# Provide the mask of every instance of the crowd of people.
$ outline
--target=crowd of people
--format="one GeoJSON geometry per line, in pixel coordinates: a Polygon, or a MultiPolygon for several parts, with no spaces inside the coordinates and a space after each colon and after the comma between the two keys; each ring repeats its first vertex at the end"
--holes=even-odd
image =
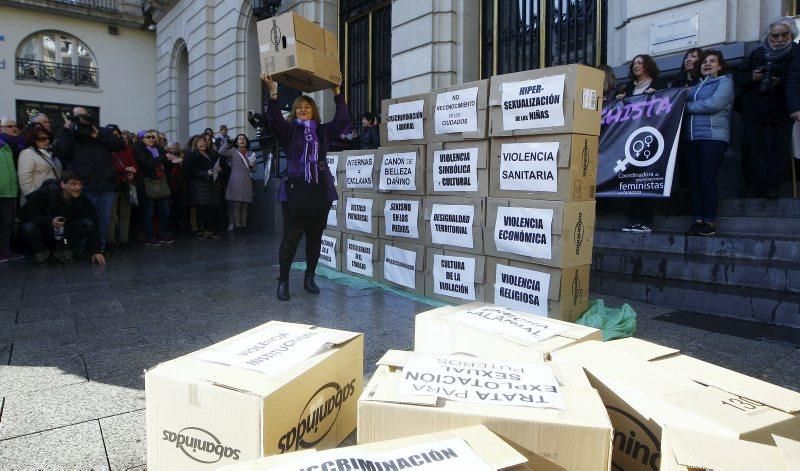
{"type": "MultiPolygon", "coordinates": [[[[132,133],[111,124],[101,127],[85,108],[75,107],[61,129],[53,129],[46,114],[34,115],[23,130],[10,117],[0,117],[0,263],[25,257],[9,248],[16,220],[22,245],[39,265],[55,261],[72,264],[76,257],[86,252],[95,263],[105,264],[108,253],[128,247],[140,235],[148,247],[174,244],[174,233],[191,231],[198,240],[218,239],[221,232],[246,233],[248,210],[255,194],[251,177],[257,159],[245,134],[230,137],[226,125],[191,137],[185,147],[153,129],[132,133]]],[[[741,114],[742,128],[741,160],[747,196],[775,198],[790,155],[794,121],[800,121],[800,50],[795,43],[799,31],[793,19],[785,16],[769,24],[763,41],[733,74],[729,73],[721,50],[692,48],[685,53],[677,79],[668,84],[659,77],[660,70],[650,55],[638,55],[629,63],[628,83],[619,89],[611,67],[605,67],[604,98],[607,102],[675,87],[688,89],[679,159],[690,186],[692,223],[687,234],[713,236],[719,197],[717,177],[730,142],[732,109],[741,114]]],[[[284,218],[284,232],[280,250],[278,299],[289,300],[288,271],[301,238],[305,235],[307,268],[304,289],[318,293],[313,274],[319,255],[319,245],[329,209],[336,196],[324,154],[329,150],[378,148],[378,116],[368,112],[361,117],[361,133],[354,131],[343,95],[334,87],[335,117],[330,123],[322,123],[315,101],[306,96],[297,97],[287,118],[281,112],[277,100],[277,85],[265,74],[262,78],[270,93],[264,116],[287,157],[287,177],[282,180],[278,195],[284,218]]],[[[651,198],[632,198],[626,232],[650,232],[654,213],[651,198]]]]}
{"type": "MultiPolygon", "coordinates": [[[[719,195],[717,179],[726,152],[730,143],[732,110],[738,112],[741,118],[741,163],[746,197],[777,198],[782,178],[791,160],[791,146],[794,123],[800,120],[800,49],[795,41],[798,37],[798,29],[793,18],[783,16],[768,26],[761,45],[752,52],[734,73],[730,73],[721,50],[692,48],[685,52],[677,79],[669,84],[659,77],[660,70],[651,56],[643,54],[635,56],[629,65],[628,84],[618,89],[613,71],[609,66],[602,69],[606,72],[604,96],[607,102],[633,96],[652,93],[668,88],[686,88],[688,92],[678,153],[679,167],[689,183],[693,222],[686,232],[691,235],[711,236],[716,233],[715,224],[719,195]]],[[[653,199],[635,197],[629,204],[629,224],[621,230],[628,232],[651,232],[654,210],[653,199]]]]}
{"type": "Polygon", "coordinates": [[[73,263],[77,257],[86,252],[95,263],[105,264],[107,256],[116,250],[132,248],[134,239],[142,238],[147,247],[157,247],[174,243],[173,233],[190,232],[199,240],[218,239],[224,230],[239,234],[247,232],[248,208],[255,196],[251,174],[255,169],[256,156],[249,148],[249,139],[243,133],[231,138],[225,125],[216,133],[210,128],[190,139],[185,147],[177,142],[169,143],[164,134],[152,129],[132,133],[112,124],[101,127],[84,107],[74,107],[62,129],[53,129],[47,115],[42,113],[32,117],[24,129],[20,129],[13,118],[0,117],[0,263],[25,258],[22,254],[11,250],[12,231],[18,221],[19,249],[30,251],[34,262],[43,265],[50,262],[73,263]]]}

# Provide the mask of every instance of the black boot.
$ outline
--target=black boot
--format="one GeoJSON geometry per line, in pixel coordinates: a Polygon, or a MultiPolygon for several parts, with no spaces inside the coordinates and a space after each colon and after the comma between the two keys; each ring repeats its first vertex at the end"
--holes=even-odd
{"type": "Polygon", "coordinates": [[[289,290],[289,285],[288,281],[279,281],[277,292],[277,296],[279,300],[283,301],[287,301],[290,299],[289,290]]]}
{"type": "Polygon", "coordinates": [[[304,281],[304,289],[313,294],[320,294],[320,289],[316,284],[314,280],[314,274],[306,274],[304,281]]]}

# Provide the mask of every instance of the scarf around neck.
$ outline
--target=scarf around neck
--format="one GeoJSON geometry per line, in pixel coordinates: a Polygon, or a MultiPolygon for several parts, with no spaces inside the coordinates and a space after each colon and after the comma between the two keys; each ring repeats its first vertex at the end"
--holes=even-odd
{"type": "Polygon", "coordinates": [[[783,58],[792,50],[792,46],[793,42],[789,42],[785,47],[778,49],[773,49],[769,43],[769,38],[765,38],[763,42],[764,54],[766,60],[772,62],[779,60],[783,58]]]}
{"type": "Polygon", "coordinates": [[[301,159],[304,165],[304,175],[306,183],[318,183],[318,164],[319,142],[316,130],[318,125],[315,120],[303,120],[295,118],[294,124],[303,129],[303,141],[304,145],[303,152],[301,159]]]}

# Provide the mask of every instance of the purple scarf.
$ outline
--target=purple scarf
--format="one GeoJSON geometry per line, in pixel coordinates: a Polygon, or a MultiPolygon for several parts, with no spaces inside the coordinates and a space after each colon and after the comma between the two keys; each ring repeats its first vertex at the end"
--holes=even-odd
{"type": "Polygon", "coordinates": [[[304,148],[302,158],[305,170],[305,181],[309,183],[318,183],[318,164],[319,142],[316,131],[318,123],[314,120],[306,120],[294,119],[294,124],[303,128],[303,132],[304,148]]]}

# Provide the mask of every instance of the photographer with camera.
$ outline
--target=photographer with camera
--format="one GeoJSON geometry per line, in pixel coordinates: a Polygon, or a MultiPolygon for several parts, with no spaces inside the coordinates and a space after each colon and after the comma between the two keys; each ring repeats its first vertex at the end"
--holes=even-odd
{"type": "Polygon", "coordinates": [[[794,52],[797,46],[794,42],[798,35],[798,29],[792,17],[783,17],[771,23],[761,46],[754,50],[734,75],[734,82],[741,89],[735,105],[740,106],[743,124],[743,131],[741,155],[743,176],[746,186],[746,196],[776,198],[789,156],[793,123],[786,101],[786,84],[794,52]]]}
{"type": "Polygon", "coordinates": [[[117,174],[112,154],[125,148],[125,142],[108,129],[99,129],[96,120],[82,107],[74,107],[71,115],[65,122],[65,127],[54,145],[54,153],[64,164],[65,168],[74,171],[83,183],[85,195],[93,205],[97,213],[100,233],[100,248],[104,250],[114,201],[117,191],[117,174]]]}

